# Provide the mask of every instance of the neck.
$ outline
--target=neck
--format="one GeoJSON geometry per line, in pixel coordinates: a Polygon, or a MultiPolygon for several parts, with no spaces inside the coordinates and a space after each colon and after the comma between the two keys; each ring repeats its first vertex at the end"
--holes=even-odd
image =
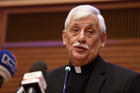
{"type": "Polygon", "coordinates": [[[72,59],[71,62],[72,65],[77,67],[78,66],[83,66],[89,63],[90,61],[86,59],[79,59],[81,60],[76,59],[72,59]]]}
{"type": "Polygon", "coordinates": [[[70,61],[70,65],[72,69],[72,71],[78,74],[85,72],[86,73],[90,71],[90,70],[94,68],[94,65],[98,62],[99,56],[96,57],[96,58],[91,61],[90,61],[86,64],[82,65],[78,65],[75,63],[76,64],[72,64],[72,61],[70,61]]]}

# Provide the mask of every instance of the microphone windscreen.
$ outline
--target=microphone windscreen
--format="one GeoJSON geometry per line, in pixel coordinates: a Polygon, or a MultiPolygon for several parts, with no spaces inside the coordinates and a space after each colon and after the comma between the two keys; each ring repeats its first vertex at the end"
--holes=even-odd
{"type": "Polygon", "coordinates": [[[4,81],[8,81],[14,74],[16,69],[16,59],[14,55],[10,52],[4,49],[0,51],[0,75],[3,77],[4,81]]]}
{"type": "Polygon", "coordinates": [[[33,63],[30,69],[29,68],[29,73],[25,73],[23,77],[23,79],[21,83],[21,84],[26,92],[29,93],[28,90],[32,89],[33,88],[36,92],[37,93],[45,93],[46,87],[47,87],[46,80],[46,73],[47,67],[45,63],[46,62],[38,61],[34,63],[33,63]]]}
{"type": "MultiPolygon", "coordinates": [[[[30,72],[42,71],[43,75],[46,76],[47,66],[43,61],[38,61],[34,63],[33,63],[29,71],[30,72]]],[[[45,77],[45,79],[46,79],[46,78],[45,77]]]]}

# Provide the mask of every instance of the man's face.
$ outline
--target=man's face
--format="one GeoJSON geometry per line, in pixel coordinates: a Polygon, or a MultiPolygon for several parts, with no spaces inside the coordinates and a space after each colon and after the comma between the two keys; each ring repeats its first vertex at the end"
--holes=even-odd
{"type": "Polygon", "coordinates": [[[74,20],[72,16],[70,22],[65,30],[62,35],[63,37],[63,41],[66,46],[71,62],[71,64],[75,66],[79,66],[87,64],[93,60],[98,54],[101,47],[104,47],[106,39],[106,33],[99,30],[98,20],[97,16],[93,15],[89,15],[89,16],[82,17],[74,20]]]}

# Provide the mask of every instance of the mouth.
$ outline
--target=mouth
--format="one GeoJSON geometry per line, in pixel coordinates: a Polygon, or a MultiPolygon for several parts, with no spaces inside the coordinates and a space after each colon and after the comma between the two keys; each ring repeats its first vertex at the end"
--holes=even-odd
{"type": "Polygon", "coordinates": [[[81,46],[77,46],[75,47],[78,52],[82,52],[86,50],[87,50],[87,49],[81,46]]]}
{"type": "Polygon", "coordinates": [[[77,42],[73,44],[74,49],[78,52],[83,52],[89,49],[88,45],[84,43],[85,44],[78,42],[77,42]]]}

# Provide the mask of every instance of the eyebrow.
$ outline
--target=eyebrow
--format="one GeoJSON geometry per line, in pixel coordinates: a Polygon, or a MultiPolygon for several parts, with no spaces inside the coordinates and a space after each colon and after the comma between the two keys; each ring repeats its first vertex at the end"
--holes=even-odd
{"type": "MultiPolygon", "coordinates": [[[[86,28],[91,27],[94,29],[98,28],[96,27],[96,23],[92,24],[91,22],[90,24],[88,24],[86,28]]],[[[72,29],[74,27],[78,27],[78,23],[73,23],[72,25],[71,23],[70,29],[72,29]]]]}
{"type": "Polygon", "coordinates": [[[79,24],[75,23],[70,26],[79,26],[77,25],[79,24]]]}
{"type": "Polygon", "coordinates": [[[76,26],[79,26],[77,25],[79,24],[75,23],[71,25],[70,24],[70,29],[71,29],[76,26]]]}
{"type": "MultiPolygon", "coordinates": [[[[89,27],[93,26],[93,27],[97,25],[95,24],[89,24],[87,25],[88,27],[91,26],[89,27]]],[[[75,23],[70,26],[79,26],[77,25],[79,24],[75,23]]]]}
{"type": "Polygon", "coordinates": [[[96,24],[88,24],[88,27],[92,27],[96,26],[96,24]]]}

